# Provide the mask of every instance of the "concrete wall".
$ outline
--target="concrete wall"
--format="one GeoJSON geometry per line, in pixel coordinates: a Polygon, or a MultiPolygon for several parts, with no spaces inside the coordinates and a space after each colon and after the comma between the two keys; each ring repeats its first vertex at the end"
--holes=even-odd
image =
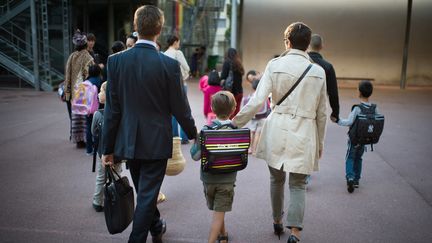
{"type": "MultiPolygon", "coordinates": [[[[400,81],[407,10],[407,0],[367,0],[357,1],[335,0],[324,1],[318,0],[245,0],[243,9],[242,32],[242,41],[239,48],[242,54],[242,59],[246,70],[255,69],[263,71],[268,61],[274,56],[284,51],[283,38],[283,32],[290,23],[297,21],[302,21],[311,27],[314,33],[319,33],[324,39],[324,48],[322,53],[334,66],[338,77],[361,78],[374,78],[376,83],[398,85],[400,81]]],[[[432,0],[414,0],[413,4],[409,52],[408,71],[407,75],[408,79],[407,85],[420,84],[432,84],[432,0]]]]}

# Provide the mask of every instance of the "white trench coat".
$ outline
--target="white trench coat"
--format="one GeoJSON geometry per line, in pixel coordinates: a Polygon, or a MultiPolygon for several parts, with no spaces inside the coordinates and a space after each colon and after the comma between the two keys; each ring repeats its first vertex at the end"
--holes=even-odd
{"type": "Polygon", "coordinates": [[[292,50],[269,62],[254,95],[233,120],[240,127],[245,125],[261,107],[271,93],[273,110],[267,118],[263,128],[257,149],[257,157],[265,160],[269,166],[279,170],[283,166],[284,171],[303,174],[308,174],[318,170],[319,150],[323,151],[323,147],[327,118],[326,114],[327,102],[325,72],[319,65],[314,64],[307,74],[295,89],[280,106],[275,106],[278,102],[288,91],[306,69],[311,62],[307,53],[296,49],[292,50]]]}

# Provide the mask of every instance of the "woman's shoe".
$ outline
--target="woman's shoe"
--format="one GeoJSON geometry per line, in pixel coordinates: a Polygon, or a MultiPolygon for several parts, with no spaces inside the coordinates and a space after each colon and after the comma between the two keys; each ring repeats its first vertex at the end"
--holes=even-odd
{"type": "Polygon", "coordinates": [[[278,236],[278,237],[280,241],[280,235],[284,233],[284,229],[283,224],[273,224],[274,230],[274,234],[278,236]]]}
{"type": "Polygon", "coordinates": [[[225,234],[227,235],[219,235],[217,239],[217,242],[219,243],[223,242],[224,243],[228,243],[228,233],[225,234]]]}
{"type": "Polygon", "coordinates": [[[288,239],[287,243],[296,243],[300,241],[300,239],[299,239],[295,236],[294,235],[290,235],[288,239]]]}

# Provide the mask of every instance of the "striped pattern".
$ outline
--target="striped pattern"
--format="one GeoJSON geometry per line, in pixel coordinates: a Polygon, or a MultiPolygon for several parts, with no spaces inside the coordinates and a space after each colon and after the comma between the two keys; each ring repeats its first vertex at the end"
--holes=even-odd
{"type": "Polygon", "coordinates": [[[244,169],[247,165],[248,157],[248,149],[250,145],[250,129],[236,129],[232,130],[202,130],[200,138],[202,152],[201,165],[203,171],[216,174],[219,173],[224,173],[236,171],[244,169]]]}

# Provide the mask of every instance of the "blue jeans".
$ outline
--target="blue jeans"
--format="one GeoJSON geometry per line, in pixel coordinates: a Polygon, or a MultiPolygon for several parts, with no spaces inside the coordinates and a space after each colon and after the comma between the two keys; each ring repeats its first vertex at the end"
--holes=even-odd
{"type": "MultiPolygon", "coordinates": [[[[184,131],[180,125],[180,135],[179,132],[179,124],[174,116],[172,116],[172,131],[173,137],[181,137],[182,141],[187,141],[189,140],[185,132],[184,131]]],[[[187,97],[187,86],[185,85],[183,86],[185,94],[187,97]]]]}
{"type": "Polygon", "coordinates": [[[362,165],[362,157],[364,153],[365,147],[364,145],[353,145],[349,140],[348,142],[348,149],[346,157],[346,179],[349,180],[359,181],[361,177],[362,165]]]}

